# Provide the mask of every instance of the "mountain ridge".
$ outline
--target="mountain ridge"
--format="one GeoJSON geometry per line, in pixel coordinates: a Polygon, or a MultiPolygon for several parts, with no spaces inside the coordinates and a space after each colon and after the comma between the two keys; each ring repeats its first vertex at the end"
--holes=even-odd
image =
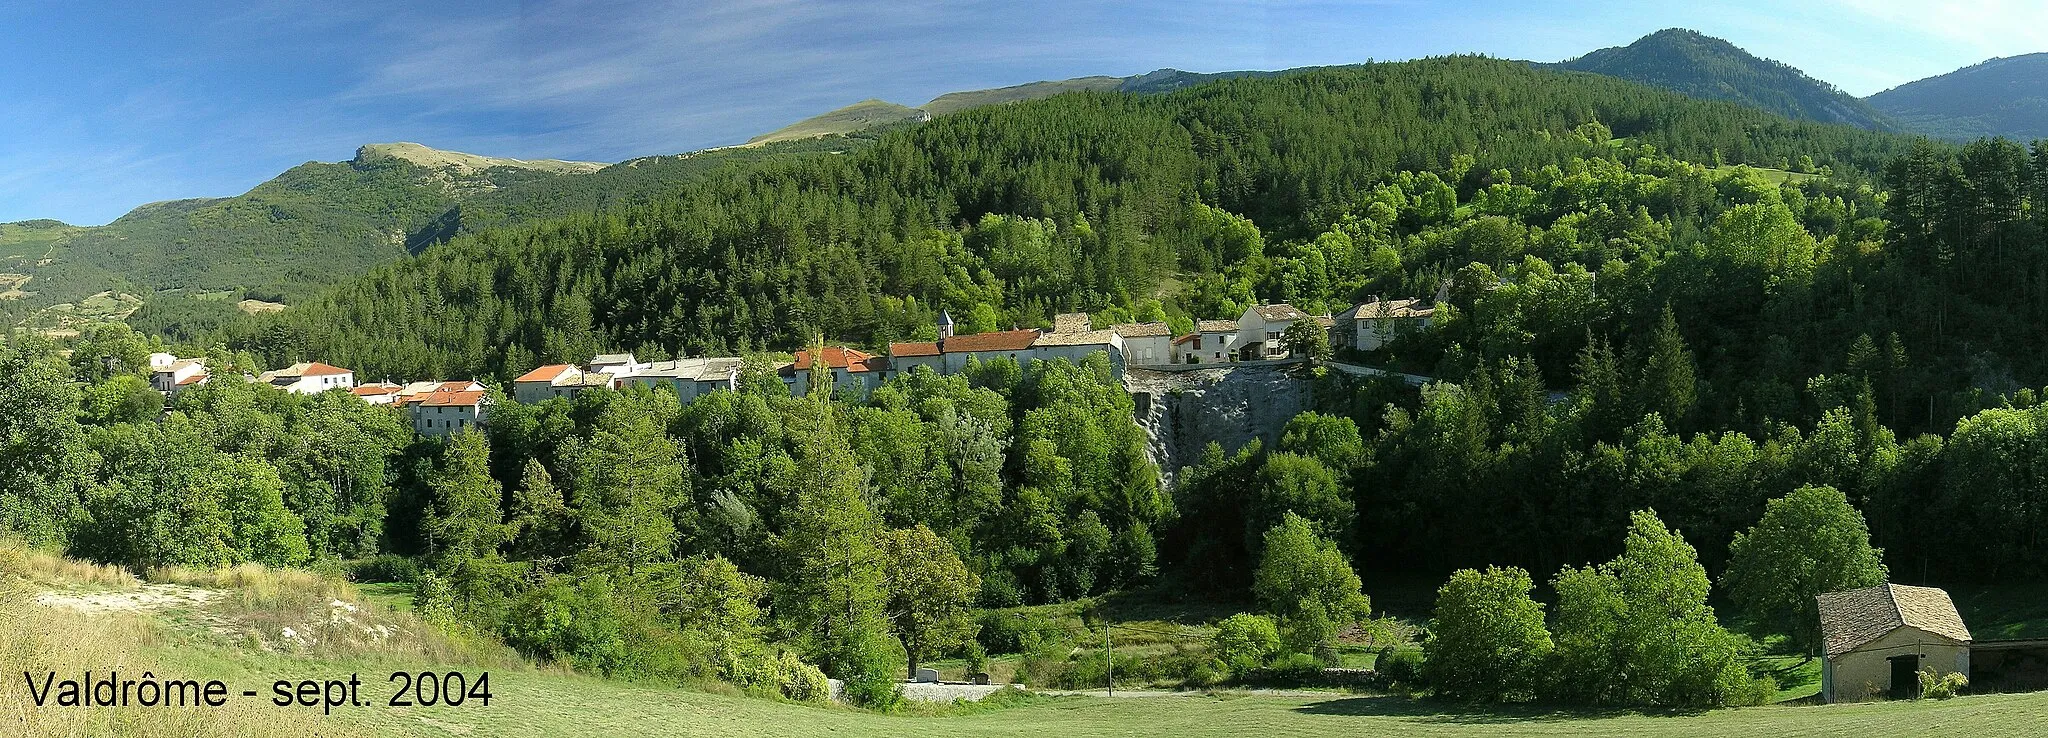
{"type": "Polygon", "coordinates": [[[1893,130],[1896,126],[1882,113],[1868,103],[1784,63],[1756,56],[1728,41],[1689,29],[1673,28],[1656,31],[1625,46],[1600,49],[1575,58],[1544,65],[1551,68],[1617,77],[1671,90],[1699,98],[1737,102],[1792,118],[1858,126],[1873,130],[1893,130]]]}
{"type": "Polygon", "coordinates": [[[1874,94],[1865,100],[1918,132],[1948,140],[1967,140],[1984,137],[2003,136],[2023,141],[2048,137],[2048,52],[2006,57],[1998,57],[1948,73],[1911,82],[1874,94]]]}

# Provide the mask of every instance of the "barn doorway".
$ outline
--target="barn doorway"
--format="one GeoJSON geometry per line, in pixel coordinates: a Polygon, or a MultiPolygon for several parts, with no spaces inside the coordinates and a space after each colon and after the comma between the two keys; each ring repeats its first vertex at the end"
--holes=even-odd
{"type": "Polygon", "coordinates": [[[1907,655],[1895,656],[1888,659],[1891,666],[1890,699],[1910,699],[1917,698],[1920,692],[1919,677],[1919,657],[1916,653],[1907,655]]]}

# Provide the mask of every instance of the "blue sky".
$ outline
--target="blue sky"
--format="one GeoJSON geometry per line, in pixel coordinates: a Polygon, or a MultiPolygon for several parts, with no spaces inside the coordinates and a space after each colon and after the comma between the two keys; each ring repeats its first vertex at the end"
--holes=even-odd
{"type": "Polygon", "coordinates": [[[238,194],[294,164],[348,159],[362,143],[405,140],[485,155],[610,161],[731,144],[812,114],[873,96],[914,106],[943,92],[1094,74],[1128,75],[1168,67],[1199,71],[1267,69],[1468,52],[1549,61],[1627,42],[1663,27],[1700,29],[1862,95],[1999,56],[2048,51],[2048,4],[2032,0],[1737,0],[1679,3],[1604,0],[1432,2],[1421,0],[1214,2],[1207,0],[1124,2],[733,0],[722,2],[297,2],[241,3],[0,0],[0,222],[45,216],[80,224],[105,223],[144,201],[238,194]]]}

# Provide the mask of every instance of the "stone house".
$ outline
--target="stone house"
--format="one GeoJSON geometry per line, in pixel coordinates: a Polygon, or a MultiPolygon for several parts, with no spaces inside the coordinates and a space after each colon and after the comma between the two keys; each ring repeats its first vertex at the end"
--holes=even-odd
{"type": "Polygon", "coordinates": [[[394,405],[405,387],[385,381],[355,386],[350,392],[367,403],[374,405],[394,405]]]}
{"type": "Polygon", "coordinates": [[[1107,352],[1114,376],[1122,376],[1125,361],[1122,340],[1115,330],[1105,329],[1076,332],[1057,332],[1041,334],[1032,342],[1028,358],[1049,361],[1065,359],[1078,364],[1084,357],[1097,352],[1107,352]]]}
{"type": "Polygon", "coordinates": [[[487,390],[438,391],[429,392],[409,404],[415,432],[423,435],[441,437],[469,430],[481,430],[487,421],[489,400],[487,390]]]}
{"type": "Polygon", "coordinates": [[[1890,584],[1819,595],[1817,599],[1824,651],[1821,696],[1825,702],[1845,702],[1887,698],[1912,698],[1920,696],[1920,671],[1969,674],[1972,637],[1947,593],[1941,589],[1890,584]]]}
{"type": "Polygon", "coordinates": [[[1010,358],[1023,365],[1035,356],[1030,352],[1041,334],[1036,329],[1007,330],[944,338],[939,343],[946,375],[963,372],[970,358],[986,361],[998,358],[1010,358]]]}
{"type": "Polygon", "coordinates": [[[1375,297],[1369,301],[1355,306],[1336,316],[1332,339],[1335,347],[1371,351],[1384,345],[1403,332],[1427,328],[1434,314],[1434,307],[1418,299],[1383,300],[1375,297]]]}
{"type": "Polygon", "coordinates": [[[622,354],[600,354],[591,359],[588,365],[588,372],[608,374],[617,377],[627,376],[646,368],[647,364],[639,361],[635,356],[629,353],[622,354]]]}
{"type": "Polygon", "coordinates": [[[723,358],[701,357],[700,358],[650,362],[645,368],[616,380],[620,388],[629,383],[652,387],[666,386],[675,392],[681,401],[688,402],[700,396],[719,390],[737,391],[743,361],[738,358],[723,358]]]}
{"type": "Polygon", "coordinates": [[[1121,340],[1121,347],[1124,363],[1128,365],[1151,365],[1172,363],[1172,334],[1166,323],[1145,323],[1117,324],[1110,327],[1121,340]]]}
{"type": "Polygon", "coordinates": [[[512,380],[513,398],[521,404],[536,404],[552,398],[569,398],[592,386],[604,387],[610,385],[611,375],[597,372],[587,372],[571,364],[553,364],[539,367],[512,380]]]}
{"type": "Polygon", "coordinates": [[[926,366],[936,373],[945,374],[945,359],[938,342],[901,342],[888,344],[889,371],[891,376],[908,373],[919,366],[926,366]]]}
{"type": "MultiPolygon", "coordinates": [[[[842,392],[850,389],[863,397],[880,383],[887,372],[889,364],[887,357],[877,357],[855,349],[832,346],[822,348],[822,358],[833,379],[834,392],[842,392]]],[[[785,385],[790,388],[793,396],[804,396],[810,392],[810,373],[813,359],[809,350],[796,351],[794,363],[781,366],[777,371],[785,385]]]]}

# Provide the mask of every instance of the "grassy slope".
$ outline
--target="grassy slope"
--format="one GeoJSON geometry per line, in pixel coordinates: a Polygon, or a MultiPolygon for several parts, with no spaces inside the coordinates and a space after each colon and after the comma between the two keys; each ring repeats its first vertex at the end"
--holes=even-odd
{"type": "Polygon", "coordinates": [[[806,119],[749,140],[746,145],[755,146],[770,143],[805,139],[837,134],[846,134],[877,126],[920,119],[923,114],[920,110],[876,99],[868,99],[806,119]]]}
{"type": "Polygon", "coordinates": [[[1042,81],[1000,88],[947,93],[928,102],[920,108],[935,116],[975,107],[1042,98],[1064,93],[1087,90],[1114,91],[1124,84],[1126,78],[1103,76],[1091,76],[1064,80],[1042,81]]]}

